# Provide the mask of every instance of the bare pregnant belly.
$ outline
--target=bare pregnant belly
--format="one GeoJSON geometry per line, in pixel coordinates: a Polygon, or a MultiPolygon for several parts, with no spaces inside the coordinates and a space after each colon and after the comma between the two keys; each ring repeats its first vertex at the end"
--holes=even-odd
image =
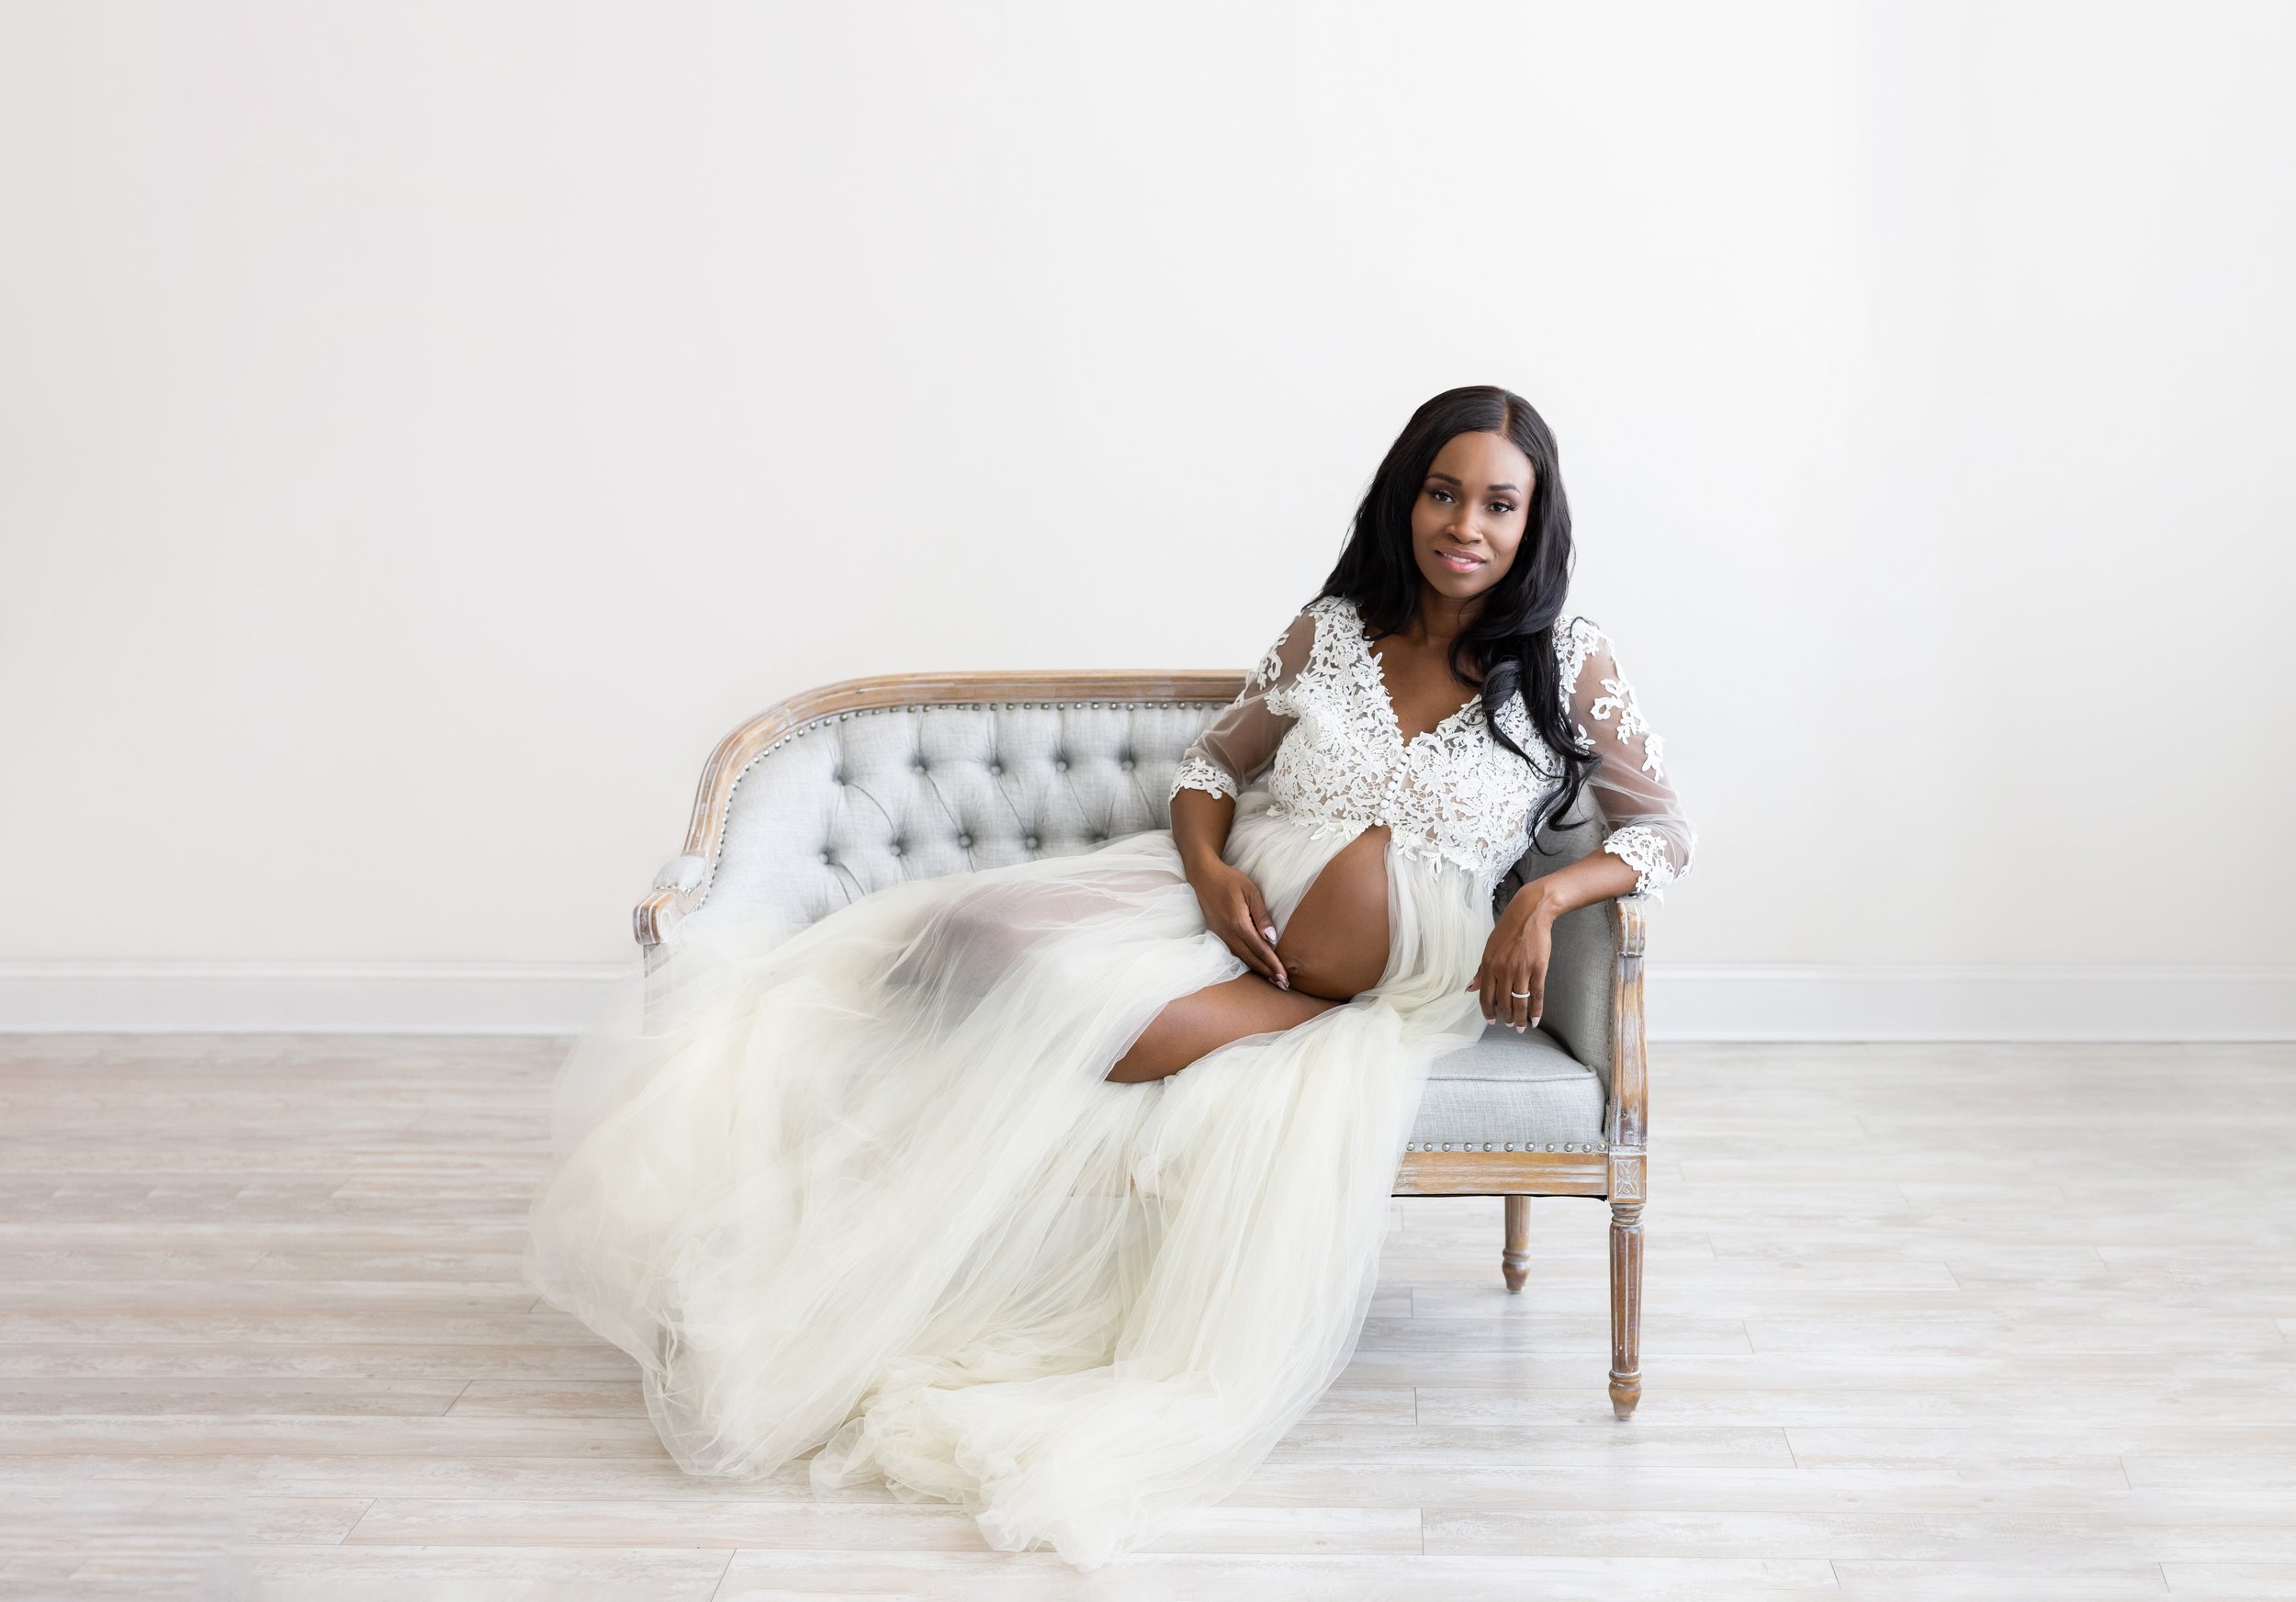
{"type": "Polygon", "coordinates": [[[1320,870],[1289,918],[1277,947],[1294,991],[1342,1002],[1379,983],[1389,956],[1387,851],[1390,830],[1383,825],[1370,827],[1342,849],[1320,870]]]}

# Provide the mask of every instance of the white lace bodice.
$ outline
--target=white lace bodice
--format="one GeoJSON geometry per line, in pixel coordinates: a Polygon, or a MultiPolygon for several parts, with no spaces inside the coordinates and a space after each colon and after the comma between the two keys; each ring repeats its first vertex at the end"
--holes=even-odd
{"type": "MultiPolygon", "coordinates": [[[[1538,806],[1560,783],[1561,763],[1534,731],[1520,692],[1500,712],[1505,732],[1539,762],[1536,768],[1493,739],[1479,692],[1431,729],[1404,740],[1379,665],[1353,602],[1328,594],[1310,603],[1271,644],[1240,694],[1187,748],[1171,785],[1235,796],[1265,773],[1271,813],[1308,821],[1320,834],[1389,825],[1396,850],[1449,863],[1469,873],[1485,898],[1528,848],[1530,822],[1538,806]]],[[[1606,637],[1584,619],[1572,618],[1554,631],[1563,701],[1579,734],[1592,740],[1600,765],[1589,784],[1612,830],[1604,846],[1637,869],[1637,894],[1652,895],[1688,871],[1696,838],[1662,772],[1660,738],[1650,731],[1606,637]]]]}

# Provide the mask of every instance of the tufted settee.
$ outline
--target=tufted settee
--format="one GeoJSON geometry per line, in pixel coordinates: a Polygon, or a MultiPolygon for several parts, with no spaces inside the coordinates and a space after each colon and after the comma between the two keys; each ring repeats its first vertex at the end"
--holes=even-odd
{"type": "MultiPolygon", "coordinates": [[[[667,943],[703,927],[770,912],[805,925],[876,888],[903,880],[1081,852],[1116,836],[1169,826],[1168,786],[1186,747],[1243,688],[1243,672],[1079,671],[888,675],[848,680],[804,692],[748,720],[723,739],[703,768],[684,846],[635,908],[636,933],[651,972],[667,943]]],[[[1612,1358],[1608,1389],[1617,1417],[1627,1418],[1639,1397],[1639,1319],[1647,1082],[1642,992],[1643,912],[1633,897],[1581,908],[1558,920],[1541,1025],[1523,1035],[1499,1025],[1434,1065],[1394,1194],[1503,1196],[1503,1278],[1512,1292],[1525,1280],[1531,1196],[1589,1197],[1608,1201],[1612,1358]]],[[[1582,801],[1580,817],[1545,832],[1497,887],[1499,908],[1525,882],[1600,847],[1604,828],[1582,801]]]]}

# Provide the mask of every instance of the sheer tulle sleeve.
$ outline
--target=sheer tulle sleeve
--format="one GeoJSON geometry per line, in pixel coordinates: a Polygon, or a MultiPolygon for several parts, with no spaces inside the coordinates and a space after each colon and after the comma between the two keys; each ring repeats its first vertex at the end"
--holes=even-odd
{"type": "Polygon", "coordinates": [[[1304,610],[1272,641],[1236,699],[1224,708],[1186,750],[1173,781],[1171,795],[1188,787],[1235,797],[1268,767],[1283,737],[1298,719],[1287,694],[1308,661],[1317,620],[1304,610]]]}
{"type": "Polygon", "coordinates": [[[1663,769],[1661,737],[1649,728],[1609,639],[1581,617],[1557,626],[1556,638],[1564,693],[1579,735],[1593,746],[1600,765],[1588,782],[1611,831],[1603,849],[1622,858],[1638,872],[1635,894],[1657,897],[1663,887],[1689,872],[1696,846],[1696,833],[1663,769]]]}

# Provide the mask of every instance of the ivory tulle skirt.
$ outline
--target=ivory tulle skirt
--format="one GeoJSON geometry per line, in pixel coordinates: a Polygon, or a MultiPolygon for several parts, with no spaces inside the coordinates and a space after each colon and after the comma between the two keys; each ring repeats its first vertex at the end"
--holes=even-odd
{"type": "MultiPolygon", "coordinates": [[[[670,1454],[690,1473],[755,1480],[809,1450],[816,1492],[879,1475],[901,1500],[943,1499],[972,1512],[987,1544],[1014,1551],[1042,1544],[1089,1568],[1151,1540],[1172,1517],[1234,1490],[1350,1360],[1374,1286],[1391,1186],[1431,1061],[1481,1034],[1479,999],[1466,989],[1493,921],[1468,873],[1389,847],[1390,961],[1378,986],[1292,1028],[1237,1039],[1163,1081],[1112,1085],[1104,1077],[1167,1001],[1247,971],[1205,925],[1168,829],[1115,839],[1090,852],[895,884],[801,929],[760,923],[672,947],[647,1026],[594,1026],[574,1044],[554,1090],[554,1173],[531,1209],[526,1280],[640,1363],[647,1408],[670,1454]]],[[[1280,933],[1318,871],[1350,840],[1270,812],[1255,790],[1241,799],[1224,855],[1260,885],[1280,933]]]]}

